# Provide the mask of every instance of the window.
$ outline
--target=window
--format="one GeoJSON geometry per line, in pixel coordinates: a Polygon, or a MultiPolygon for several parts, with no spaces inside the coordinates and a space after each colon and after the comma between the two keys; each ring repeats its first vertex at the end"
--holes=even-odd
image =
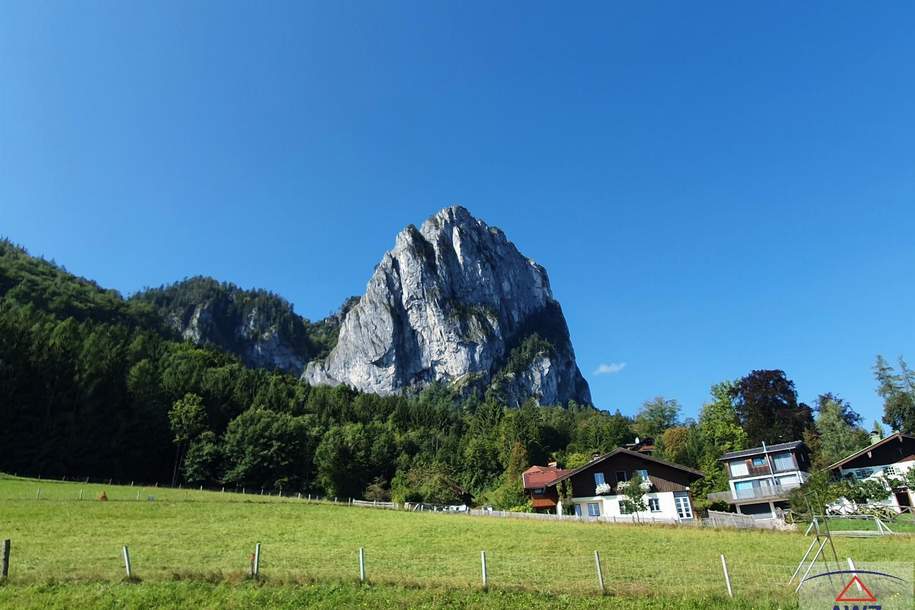
{"type": "Polygon", "coordinates": [[[532,489],[532,493],[537,495],[541,495],[545,493],[545,488],[541,487],[540,488],[536,488],[532,489]]]}
{"type": "Polygon", "coordinates": [[[678,495],[674,497],[678,518],[681,519],[692,519],[692,515],[691,508],[688,496],[682,495],[678,495]]]}
{"type": "Polygon", "coordinates": [[[647,470],[641,469],[643,470],[636,470],[635,472],[640,476],[643,481],[649,481],[649,475],[647,470]]]}
{"type": "Polygon", "coordinates": [[[785,452],[774,455],[773,459],[776,471],[782,472],[796,469],[791,453],[785,452]]]}
{"type": "Polygon", "coordinates": [[[737,460],[730,462],[731,477],[738,477],[747,476],[749,473],[746,462],[742,460],[737,460]]]}
{"type": "Polygon", "coordinates": [[[591,517],[599,517],[601,513],[600,508],[600,503],[588,503],[588,515],[591,517]]]}
{"type": "Polygon", "coordinates": [[[620,500],[618,503],[619,507],[619,511],[621,515],[624,515],[629,514],[628,505],[626,500],[620,500]]]}
{"type": "Polygon", "coordinates": [[[894,466],[886,466],[883,470],[883,474],[886,476],[895,476],[900,474],[899,470],[894,466]]]}
{"type": "Polygon", "coordinates": [[[798,478],[796,474],[789,475],[785,475],[776,477],[777,485],[786,487],[790,487],[794,486],[798,484],[798,478]]]}
{"type": "Polygon", "coordinates": [[[629,473],[625,471],[617,471],[616,474],[616,478],[618,483],[620,483],[628,481],[630,477],[629,478],[629,473]]]}
{"type": "Polygon", "coordinates": [[[734,483],[735,494],[737,499],[746,499],[755,497],[756,495],[754,488],[759,488],[759,483],[756,481],[742,481],[734,483]]]}
{"type": "Polygon", "coordinates": [[[755,467],[762,467],[766,465],[767,461],[765,457],[756,457],[752,458],[752,465],[755,467]]]}
{"type": "Polygon", "coordinates": [[[601,485],[605,483],[605,480],[604,473],[600,472],[595,472],[594,475],[594,479],[595,485],[601,485]]]}
{"type": "Polygon", "coordinates": [[[582,516],[582,512],[581,505],[579,504],[575,504],[574,508],[576,516],[580,517],[582,516]]]}
{"type": "Polygon", "coordinates": [[[648,506],[651,512],[660,512],[660,504],[659,499],[655,498],[648,498],[648,506]]]}

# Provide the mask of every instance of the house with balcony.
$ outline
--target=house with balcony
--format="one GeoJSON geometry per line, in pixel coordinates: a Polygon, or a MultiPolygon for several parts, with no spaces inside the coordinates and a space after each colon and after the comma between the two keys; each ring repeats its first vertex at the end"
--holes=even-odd
{"type": "MultiPolygon", "coordinates": [[[[555,500],[556,514],[563,514],[562,496],[573,505],[574,514],[584,519],[611,520],[628,520],[678,522],[692,520],[694,515],[692,499],[690,495],[690,484],[704,476],[699,471],[645,454],[620,447],[606,454],[594,457],[587,464],[572,470],[548,471],[549,480],[544,483],[543,495],[555,500]],[[628,504],[621,488],[637,474],[641,478],[644,491],[645,510],[634,514],[627,510],[628,504]],[[565,494],[559,494],[559,486],[564,486],[565,494]]],[[[538,480],[536,476],[525,481],[538,480]]]]}
{"type": "Polygon", "coordinates": [[[559,497],[556,487],[552,483],[558,478],[568,472],[558,466],[558,462],[552,462],[545,466],[532,466],[522,473],[522,481],[525,494],[530,498],[534,512],[542,512],[551,513],[555,512],[559,503],[559,497]]]}
{"type": "Polygon", "coordinates": [[[828,470],[837,477],[859,480],[877,480],[883,483],[887,491],[887,497],[879,502],[900,512],[915,505],[915,491],[906,482],[906,476],[909,470],[915,468],[915,436],[897,432],[829,466],[828,470]]]}
{"type": "Polygon", "coordinates": [[[729,491],[709,494],[709,500],[726,502],[734,506],[737,512],[759,519],[769,519],[777,517],[780,509],[788,509],[788,494],[809,479],[810,458],[808,449],[802,440],[772,445],[763,444],[759,447],[724,454],[719,460],[725,463],[729,477],[729,491]]]}

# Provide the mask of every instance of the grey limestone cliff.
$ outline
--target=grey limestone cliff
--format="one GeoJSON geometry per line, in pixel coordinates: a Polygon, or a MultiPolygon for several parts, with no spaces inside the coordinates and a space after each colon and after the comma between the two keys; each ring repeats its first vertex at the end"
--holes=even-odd
{"type": "Polygon", "coordinates": [[[347,384],[362,391],[385,394],[420,388],[435,381],[461,388],[496,392],[511,405],[533,397],[542,404],[590,403],[590,391],[577,366],[565,319],[553,295],[545,269],[519,252],[502,231],[475,218],[461,206],[446,208],[428,219],[419,229],[411,225],[398,234],[394,248],[383,256],[369,282],[365,294],[344,316],[336,345],[324,359],[311,361],[302,377],[311,384],[347,384]]]}

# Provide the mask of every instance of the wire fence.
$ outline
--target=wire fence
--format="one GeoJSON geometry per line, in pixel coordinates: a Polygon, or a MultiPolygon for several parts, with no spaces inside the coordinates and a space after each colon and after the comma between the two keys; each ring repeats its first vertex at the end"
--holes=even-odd
{"type": "MultiPolygon", "coordinates": [[[[737,597],[778,597],[792,593],[787,583],[797,564],[769,563],[745,549],[706,551],[691,556],[671,535],[669,546],[655,546],[652,554],[611,544],[614,538],[597,534],[586,544],[562,544],[563,528],[550,526],[536,551],[480,537],[476,542],[443,549],[428,519],[420,519],[415,531],[408,525],[397,535],[415,537],[389,545],[379,535],[354,544],[351,538],[323,536],[320,541],[279,531],[262,537],[256,577],[275,582],[346,582],[360,579],[359,548],[363,549],[363,570],[368,582],[437,587],[480,588],[484,586],[481,552],[486,552],[487,588],[590,595],[605,593],[623,596],[664,595],[727,595],[730,588],[737,597]],[[595,550],[600,557],[598,574],[595,550]]],[[[81,581],[116,580],[126,577],[125,554],[118,539],[129,546],[131,576],[147,581],[194,580],[229,581],[251,578],[253,546],[249,536],[235,538],[217,522],[213,528],[225,538],[198,545],[175,543],[166,531],[152,536],[142,534],[143,523],[132,519],[133,511],[111,521],[114,531],[106,530],[102,540],[78,536],[66,541],[72,547],[62,553],[56,540],[16,537],[16,528],[0,514],[0,538],[13,538],[11,578],[25,582],[48,579],[81,581]]],[[[369,510],[403,510],[396,504],[263,491],[259,489],[196,489],[133,485],[119,486],[109,481],[66,483],[30,480],[27,485],[4,486],[1,501],[26,507],[21,514],[41,514],[29,507],[46,506],[49,513],[71,515],[77,528],[81,511],[73,511],[74,502],[151,503],[150,511],[161,511],[178,502],[312,504],[327,507],[336,529],[345,530],[362,511],[337,511],[328,507],[351,505],[369,510]]],[[[462,513],[444,513],[441,519],[460,519],[459,514],[552,521],[560,519],[554,515],[510,514],[504,517],[496,511],[466,511],[462,513]]],[[[309,528],[308,513],[288,508],[292,523],[283,527],[309,528]]],[[[240,506],[230,511],[235,515],[251,514],[240,506]]],[[[467,536],[478,535],[467,518],[467,536]]],[[[651,536],[662,541],[666,538],[663,528],[651,536]]],[[[697,518],[689,527],[712,524],[697,518]]],[[[563,520],[588,522],[570,515],[563,520]]],[[[109,513],[116,515],[121,511],[114,505],[109,513]]],[[[414,518],[405,514],[404,522],[414,518]]]]}
{"type": "MultiPolygon", "coordinates": [[[[719,561],[682,563],[662,559],[618,560],[612,548],[599,549],[600,576],[592,552],[539,554],[535,557],[517,553],[486,551],[486,576],[484,581],[481,554],[474,552],[459,556],[453,553],[405,552],[376,547],[364,547],[361,571],[358,548],[327,548],[292,551],[283,541],[277,540],[260,544],[256,576],[252,567],[254,548],[239,548],[235,554],[239,568],[232,570],[208,565],[199,549],[162,558],[159,548],[129,545],[130,574],[132,579],[153,582],[184,580],[229,582],[252,578],[280,584],[311,582],[359,582],[363,574],[367,583],[425,587],[533,591],[549,594],[640,596],[727,596],[730,581],[734,597],[747,598],[790,596],[793,590],[787,583],[795,566],[728,560],[726,576],[719,561]]],[[[127,572],[123,547],[104,548],[87,544],[78,563],[54,566],[57,573],[48,577],[48,565],[43,565],[40,581],[85,582],[124,580],[127,572]]],[[[35,576],[27,562],[17,562],[17,554],[26,551],[13,540],[11,578],[23,582],[33,582],[35,576]]]]}

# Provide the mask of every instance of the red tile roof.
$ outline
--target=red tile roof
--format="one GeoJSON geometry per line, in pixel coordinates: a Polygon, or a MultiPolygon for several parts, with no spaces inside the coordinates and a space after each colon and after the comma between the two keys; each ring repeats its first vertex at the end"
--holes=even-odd
{"type": "Polygon", "coordinates": [[[558,468],[553,466],[532,466],[522,473],[523,484],[525,489],[539,488],[548,486],[555,480],[568,472],[567,470],[558,468]]]}

